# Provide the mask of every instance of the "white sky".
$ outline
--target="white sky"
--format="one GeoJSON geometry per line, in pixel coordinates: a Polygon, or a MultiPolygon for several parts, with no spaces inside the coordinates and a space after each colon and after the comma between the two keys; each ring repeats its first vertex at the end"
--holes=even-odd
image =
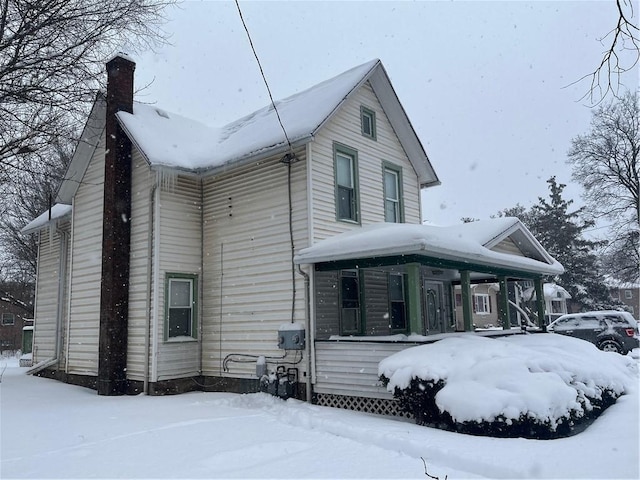
{"type": "MultiPolygon", "coordinates": [[[[588,130],[592,111],[580,99],[589,87],[588,81],[564,88],[598,66],[605,47],[598,41],[615,25],[617,12],[613,1],[497,2],[247,2],[239,2],[275,99],[283,98],[372,59],[380,57],[443,185],[423,191],[423,218],[440,224],[455,223],[463,216],[485,218],[519,202],[527,207],[548,194],[546,180],[554,174],[561,183],[569,183],[565,195],[579,203],[580,187],[571,183],[570,168],[565,162],[571,138],[588,130]]],[[[137,88],[154,81],[137,99],[215,126],[223,125],[270,103],[233,0],[205,2],[188,1],[169,11],[165,30],[172,35],[171,45],[143,55],[135,55],[137,88]]],[[[629,88],[638,88],[637,70],[623,78],[629,88]]]]}

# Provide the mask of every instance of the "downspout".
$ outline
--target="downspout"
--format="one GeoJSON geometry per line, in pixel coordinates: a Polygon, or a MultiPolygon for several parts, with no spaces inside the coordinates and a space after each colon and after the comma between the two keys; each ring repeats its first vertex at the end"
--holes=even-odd
{"type": "MultiPolygon", "coordinates": [[[[65,373],[68,373],[69,369],[69,350],[70,344],[71,314],[72,290],[72,285],[73,261],[74,257],[72,254],[69,260],[69,270],[67,292],[67,322],[65,332],[65,342],[64,357],[65,373]]],[[[75,236],[74,219],[75,207],[75,196],[72,200],[71,227],[70,238],[70,251],[73,251],[73,248],[75,236]]]]}
{"type": "Polygon", "coordinates": [[[204,308],[203,304],[204,302],[204,181],[202,177],[200,179],[200,232],[201,237],[200,242],[200,276],[198,284],[198,317],[198,355],[199,361],[198,372],[200,376],[202,376],[203,366],[203,326],[204,322],[202,313],[204,308]]]}
{"type": "Polygon", "coordinates": [[[157,356],[158,346],[159,298],[159,278],[160,256],[160,225],[161,221],[159,209],[161,189],[156,188],[155,193],[154,215],[155,221],[153,226],[154,238],[153,242],[154,246],[153,269],[153,276],[152,326],[151,331],[152,335],[151,350],[151,379],[154,383],[157,378],[157,356]]]}
{"type": "Polygon", "coordinates": [[[143,390],[144,394],[149,394],[150,351],[152,308],[151,298],[152,292],[153,260],[154,256],[153,242],[154,224],[155,193],[157,188],[157,176],[150,190],[148,218],[148,224],[147,228],[148,232],[147,245],[147,284],[146,307],[147,315],[145,329],[145,360],[143,390]]]}

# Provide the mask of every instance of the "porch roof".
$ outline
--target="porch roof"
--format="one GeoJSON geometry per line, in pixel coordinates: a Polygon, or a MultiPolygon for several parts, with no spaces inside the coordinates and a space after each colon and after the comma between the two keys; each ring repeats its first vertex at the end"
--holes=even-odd
{"type": "Polygon", "coordinates": [[[526,276],[557,275],[563,273],[564,269],[561,264],[551,257],[517,218],[498,218],[447,227],[427,225],[386,223],[370,225],[320,241],[315,245],[300,250],[293,260],[298,264],[344,264],[358,260],[369,260],[376,259],[379,264],[385,264],[394,259],[393,264],[404,258],[404,263],[416,262],[461,270],[477,271],[486,273],[519,274],[526,276]],[[521,255],[496,251],[495,247],[505,238],[510,238],[519,248],[521,255]]]}

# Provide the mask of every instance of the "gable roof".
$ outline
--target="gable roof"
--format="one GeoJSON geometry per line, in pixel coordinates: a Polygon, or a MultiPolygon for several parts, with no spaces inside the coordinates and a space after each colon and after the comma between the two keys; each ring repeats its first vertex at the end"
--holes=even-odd
{"type": "Polygon", "coordinates": [[[558,275],[564,272],[563,266],[550,256],[518,219],[506,217],[444,227],[429,225],[384,223],[371,225],[323,240],[313,246],[300,250],[295,257],[295,262],[299,264],[311,264],[360,259],[414,255],[425,258],[451,262],[470,269],[476,267],[496,268],[511,271],[542,275],[558,275]],[[525,243],[523,252],[535,252],[535,254],[522,256],[493,251],[491,246],[516,233],[525,243]]]}
{"type": "MultiPolygon", "coordinates": [[[[219,128],[214,128],[186,118],[148,105],[134,104],[133,114],[120,111],[117,115],[123,128],[152,166],[172,168],[200,173],[211,172],[260,157],[286,151],[289,147],[281,128],[274,108],[270,105],[219,128]]],[[[282,100],[276,101],[277,110],[291,143],[295,147],[309,142],[360,86],[369,81],[418,176],[421,186],[435,185],[440,183],[380,61],[376,59],[351,69],[339,75],[282,100]]]]}

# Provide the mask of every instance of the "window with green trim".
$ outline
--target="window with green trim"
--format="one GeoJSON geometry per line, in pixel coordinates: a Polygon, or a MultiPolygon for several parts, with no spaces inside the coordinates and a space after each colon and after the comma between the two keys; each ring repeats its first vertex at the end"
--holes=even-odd
{"type": "Polygon", "coordinates": [[[185,338],[197,338],[197,276],[187,274],[167,273],[165,291],[166,305],[165,340],[185,338]]]}
{"type": "Polygon", "coordinates": [[[408,329],[407,320],[406,297],[406,276],[403,274],[396,274],[390,273],[388,281],[390,313],[390,325],[392,332],[406,332],[408,329]]]}
{"type": "Polygon", "coordinates": [[[342,270],[340,273],[340,332],[341,335],[350,335],[362,333],[362,328],[360,306],[360,286],[358,270],[342,270]]]}
{"type": "Polygon", "coordinates": [[[2,325],[14,325],[15,323],[15,317],[13,313],[2,313],[2,320],[1,318],[2,325]]]}
{"type": "Polygon", "coordinates": [[[370,138],[376,141],[376,123],[375,112],[367,107],[361,106],[361,131],[362,135],[370,138]]]}
{"type": "Polygon", "coordinates": [[[385,222],[396,223],[400,223],[404,221],[402,185],[402,169],[394,166],[390,164],[384,163],[383,168],[384,212],[385,222]]]}
{"type": "Polygon", "coordinates": [[[357,222],[359,221],[358,182],[357,167],[357,152],[345,146],[334,144],[334,163],[336,198],[336,216],[338,220],[357,222]]]}

